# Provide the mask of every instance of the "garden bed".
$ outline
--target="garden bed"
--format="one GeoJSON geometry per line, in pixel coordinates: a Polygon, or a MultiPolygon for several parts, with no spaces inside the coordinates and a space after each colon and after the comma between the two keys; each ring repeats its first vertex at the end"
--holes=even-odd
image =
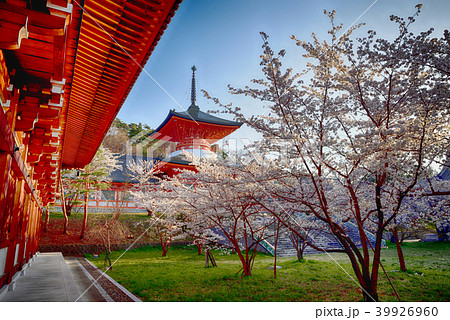
{"type": "MultiPolygon", "coordinates": [[[[67,233],[63,234],[64,219],[59,217],[51,219],[46,233],[42,224],[39,248],[39,252],[61,252],[67,256],[81,256],[85,254],[98,254],[105,251],[105,243],[104,239],[101,235],[89,232],[95,225],[104,221],[104,215],[92,214],[89,216],[87,230],[83,239],[80,239],[80,233],[82,224],[82,220],[79,214],[69,218],[67,233]]],[[[120,220],[128,230],[125,236],[118,238],[112,237],[111,246],[111,250],[123,250],[131,247],[136,248],[144,246],[155,246],[160,244],[155,239],[154,235],[150,230],[146,230],[146,225],[141,223],[136,223],[136,221],[143,220],[146,216],[138,217],[134,216],[120,218],[120,220]]]]}

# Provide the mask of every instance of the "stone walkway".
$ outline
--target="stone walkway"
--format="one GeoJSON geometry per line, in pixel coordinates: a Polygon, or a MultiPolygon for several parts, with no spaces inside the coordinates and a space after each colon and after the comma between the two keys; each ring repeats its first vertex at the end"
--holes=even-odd
{"type": "Polygon", "coordinates": [[[94,301],[113,301],[98,290],[96,286],[92,285],[92,282],[78,262],[73,258],[64,258],[61,253],[39,253],[28,263],[24,269],[16,274],[11,284],[7,285],[0,289],[0,301],[8,302],[55,302],[94,301]]]}

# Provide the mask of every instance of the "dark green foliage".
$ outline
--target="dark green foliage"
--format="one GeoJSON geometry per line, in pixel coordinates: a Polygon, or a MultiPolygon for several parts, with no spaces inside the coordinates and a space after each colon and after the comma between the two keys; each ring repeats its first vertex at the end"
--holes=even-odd
{"type": "Polygon", "coordinates": [[[140,121],[138,124],[134,123],[127,123],[122,121],[118,118],[116,118],[113,122],[112,127],[122,130],[126,132],[129,138],[132,138],[136,136],[141,135],[144,133],[144,136],[148,136],[153,130],[146,124],[142,124],[140,121]]]}

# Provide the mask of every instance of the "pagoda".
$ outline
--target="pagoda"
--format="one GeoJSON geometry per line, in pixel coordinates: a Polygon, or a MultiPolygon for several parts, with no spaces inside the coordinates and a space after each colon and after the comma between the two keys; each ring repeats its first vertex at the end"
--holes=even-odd
{"type": "Polygon", "coordinates": [[[196,88],[195,75],[196,67],[192,66],[191,104],[186,111],[178,112],[174,110],[170,110],[168,115],[161,125],[148,138],[176,142],[176,150],[169,155],[169,157],[159,162],[156,168],[169,176],[176,174],[177,169],[184,169],[195,170],[194,166],[186,159],[183,152],[189,152],[196,157],[213,158],[217,156],[211,149],[211,145],[227,136],[239,128],[243,123],[228,120],[213,116],[200,110],[196,103],[196,88]]]}

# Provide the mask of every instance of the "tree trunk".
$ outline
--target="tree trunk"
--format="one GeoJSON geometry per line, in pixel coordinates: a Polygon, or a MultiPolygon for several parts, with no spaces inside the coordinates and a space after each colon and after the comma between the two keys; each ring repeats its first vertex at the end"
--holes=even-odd
{"type": "Polygon", "coordinates": [[[87,222],[88,210],[87,205],[88,207],[88,195],[86,192],[85,196],[84,213],[83,219],[82,226],[80,234],[80,239],[82,239],[84,238],[87,222]]]}
{"type": "Polygon", "coordinates": [[[64,194],[64,190],[61,178],[60,176],[59,183],[60,181],[61,197],[61,202],[64,218],[64,223],[63,234],[65,234],[67,233],[68,223],[68,218],[66,208],[66,206],[64,194]]]}
{"type": "Polygon", "coordinates": [[[198,252],[198,255],[202,255],[203,249],[203,245],[204,244],[200,243],[197,242],[196,244],[198,252]]]}
{"type": "Polygon", "coordinates": [[[73,207],[73,205],[66,205],[66,214],[69,218],[71,216],[71,212],[73,207]]]}
{"type": "Polygon", "coordinates": [[[279,234],[279,230],[280,226],[278,221],[277,223],[276,235],[275,239],[274,246],[274,278],[276,279],[277,261],[277,246],[279,234]]]}
{"type": "Polygon", "coordinates": [[[167,244],[165,242],[162,247],[162,252],[163,250],[162,256],[165,257],[167,253],[169,248],[167,244]]]}
{"type": "Polygon", "coordinates": [[[105,265],[107,261],[108,263],[108,269],[112,269],[112,266],[110,256],[110,252],[107,246],[105,246],[106,248],[105,263],[105,265]]]}
{"type": "MultiPolygon", "coordinates": [[[[86,173],[85,180],[86,178],[85,187],[86,191],[85,195],[84,214],[81,232],[80,235],[80,239],[83,239],[84,237],[87,223],[88,209],[88,199],[89,181],[89,176],[87,172],[86,173]]],[[[89,164],[88,167],[87,171],[89,171],[89,164]]]]}
{"type": "Polygon", "coordinates": [[[159,233],[160,237],[160,243],[163,251],[162,256],[165,257],[169,249],[171,241],[171,239],[169,236],[166,240],[164,236],[164,231],[159,232],[159,229],[157,229],[159,233]]]}
{"type": "Polygon", "coordinates": [[[48,230],[49,218],[50,214],[49,210],[49,206],[47,204],[46,209],[46,215],[44,227],[43,230],[45,234],[48,230]]]}
{"type": "Polygon", "coordinates": [[[297,257],[298,261],[301,261],[303,258],[303,249],[299,247],[296,251],[297,251],[297,257]]]}
{"type": "MultiPolygon", "coordinates": [[[[237,253],[242,264],[242,269],[245,276],[250,276],[251,274],[251,260],[247,259],[244,256],[241,251],[236,241],[235,243],[234,241],[233,246],[235,247],[236,253],[237,253]]],[[[248,256],[248,253],[246,253],[246,256],[248,256]]]]}
{"type": "Polygon", "coordinates": [[[406,271],[406,267],[404,257],[401,246],[401,242],[398,233],[398,229],[396,224],[392,230],[393,234],[393,235],[395,239],[398,257],[401,271],[405,272],[406,271]]]}
{"type": "Polygon", "coordinates": [[[106,256],[107,260],[108,258],[109,265],[108,269],[112,269],[112,266],[110,256],[111,249],[110,244],[110,236],[109,232],[110,230],[108,225],[107,227],[107,239],[106,256]]]}
{"type": "MultiPolygon", "coordinates": [[[[381,233],[377,234],[377,243],[374,249],[372,272],[370,272],[370,266],[371,264],[370,257],[363,257],[356,245],[352,242],[347,240],[348,237],[345,237],[343,232],[335,232],[334,234],[344,248],[346,254],[350,261],[358,282],[362,290],[363,300],[366,302],[371,302],[378,301],[377,287],[378,275],[378,271],[377,271],[380,254],[378,242],[381,243],[381,233]]],[[[367,240],[363,238],[362,241],[367,240]]]]}
{"type": "Polygon", "coordinates": [[[364,302],[377,302],[379,301],[378,296],[379,295],[375,292],[370,292],[370,290],[366,292],[364,290],[363,292],[363,296],[364,302]]]}
{"type": "Polygon", "coordinates": [[[251,262],[247,260],[246,262],[245,260],[244,267],[244,275],[247,276],[251,276],[251,262]]]}
{"type": "Polygon", "coordinates": [[[110,232],[109,226],[107,226],[107,246],[108,246],[107,248],[108,252],[111,252],[110,241],[110,234],[109,230],[110,232]]]}

